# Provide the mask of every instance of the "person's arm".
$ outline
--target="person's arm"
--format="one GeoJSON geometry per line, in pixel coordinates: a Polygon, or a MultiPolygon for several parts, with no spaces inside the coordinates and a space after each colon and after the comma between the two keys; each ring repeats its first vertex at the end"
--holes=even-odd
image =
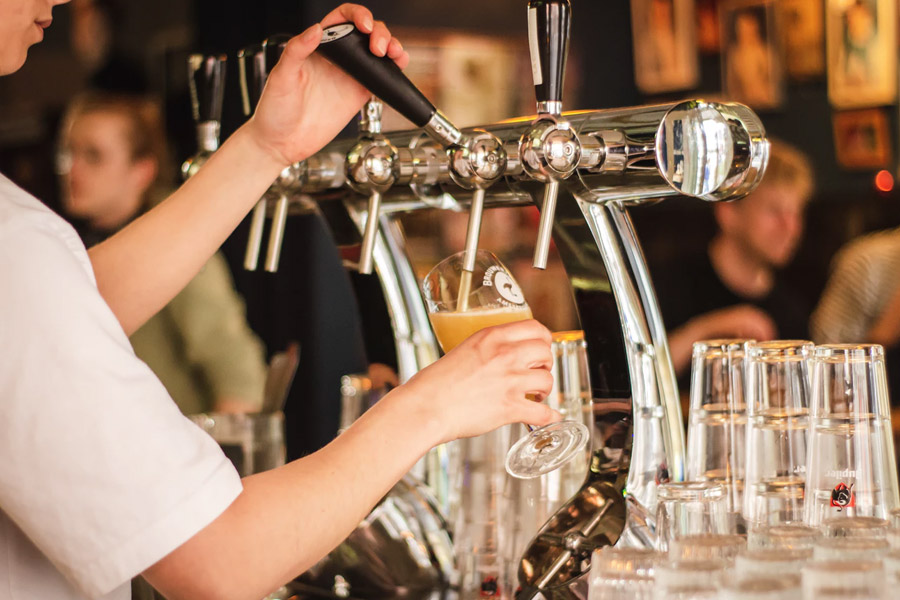
{"type": "Polygon", "coordinates": [[[344,539],[383,495],[433,445],[460,437],[484,433],[503,423],[520,422],[543,425],[559,417],[544,404],[524,400],[528,392],[544,396],[551,390],[549,332],[533,320],[481,331],[385,397],[336,440],[318,452],[280,468],[246,478],[242,494],[219,518],[143,573],[146,579],[170,600],[237,599],[262,597],[308,568],[344,539]]]}
{"type": "Polygon", "coordinates": [[[753,305],[738,305],[698,315],[669,333],[668,338],[673,364],[676,374],[681,375],[690,368],[693,344],[697,341],[718,338],[744,338],[762,341],[774,338],[777,334],[777,329],[771,318],[763,311],[753,305]]]}
{"type": "Polygon", "coordinates": [[[367,90],[314,52],[320,41],[323,27],[352,20],[362,31],[371,32],[371,50],[376,54],[389,56],[404,67],[409,58],[382,23],[374,21],[370,12],[361,6],[345,4],[329,14],[326,18],[289,42],[278,65],[272,70],[254,117],[236,131],[197,173],[168,199],[109,239],[89,250],[98,288],[129,336],[167,303],[186,285],[231,233],[284,167],[309,157],[336,136],[370,96],[367,90]]]}
{"type": "Polygon", "coordinates": [[[866,335],[866,341],[879,344],[888,347],[894,346],[900,339],[900,289],[896,289],[885,308],[869,329],[866,335]]]}

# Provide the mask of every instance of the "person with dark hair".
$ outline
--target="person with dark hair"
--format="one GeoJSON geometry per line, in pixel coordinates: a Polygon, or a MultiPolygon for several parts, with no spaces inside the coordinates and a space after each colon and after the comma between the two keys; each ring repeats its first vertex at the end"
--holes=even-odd
{"type": "MultiPolygon", "coordinates": [[[[241,479],[216,442],[183,416],[150,369],[136,357],[127,339],[189,283],[284,168],[312,155],[336,135],[371,96],[367,90],[316,53],[324,27],[349,22],[370,35],[369,50],[405,66],[409,56],[365,7],[345,3],[289,43],[269,78],[254,115],[228,139],[195,176],[158,205],[88,252],[70,225],[6,178],[0,175],[0,348],[0,423],[0,555],[0,587],[11,597],[127,599],[131,578],[140,573],[168,599],[261,598],[314,564],[341,541],[431,446],[464,436],[478,435],[514,421],[542,425],[561,417],[545,404],[527,400],[527,394],[547,395],[552,387],[550,332],[533,320],[483,330],[383,398],[342,435],[320,451],[279,468],[241,479]]],[[[52,8],[65,0],[0,0],[0,75],[17,71],[52,20],[52,8]]]]}
{"type": "MultiPolygon", "coordinates": [[[[137,356],[149,365],[184,414],[208,412],[252,412],[260,409],[265,377],[264,346],[247,324],[244,303],[236,292],[228,265],[219,251],[170,302],[129,337],[137,356]]],[[[67,216],[76,220],[75,225],[87,248],[101,242],[164,199],[171,179],[167,146],[158,104],[145,97],[92,91],[79,97],[68,106],[60,133],[58,160],[63,192],[61,205],[67,216]]]]}

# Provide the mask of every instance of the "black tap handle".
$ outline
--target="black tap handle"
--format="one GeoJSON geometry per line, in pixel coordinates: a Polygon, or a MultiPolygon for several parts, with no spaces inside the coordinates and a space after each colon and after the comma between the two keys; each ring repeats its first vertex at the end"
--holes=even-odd
{"type": "Polygon", "coordinates": [[[261,44],[254,44],[241,49],[238,54],[241,93],[244,113],[247,117],[254,111],[262,92],[267,75],[264,48],[261,44]]]}
{"type": "Polygon", "coordinates": [[[206,56],[194,54],[188,58],[189,84],[194,119],[197,123],[208,121],[221,121],[224,92],[226,57],[222,55],[218,56],[206,56]]]}
{"type": "Polygon", "coordinates": [[[436,110],[432,104],[403,73],[393,60],[387,57],[378,57],[371,53],[369,46],[370,36],[360,31],[353,24],[343,24],[326,28],[318,51],[328,60],[346,72],[384,102],[396,110],[419,127],[423,127],[430,121],[436,110]]]}
{"type": "Polygon", "coordinates": [[[530,0],[528,6],[528,24],[529,40],[536,97],[538,103],[556,102],[562,103],[562,89],[567,57],[571,18],[571,8],[569,0],[530,0]]]}

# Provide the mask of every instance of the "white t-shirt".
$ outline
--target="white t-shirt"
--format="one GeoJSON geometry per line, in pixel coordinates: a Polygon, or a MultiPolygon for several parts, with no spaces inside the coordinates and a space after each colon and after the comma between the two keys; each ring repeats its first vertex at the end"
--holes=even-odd
{"type": "Polygon", "coordinates": [[[0,599],[41,598],[45,600],[96,598],[123,600],[130,597],[129,580],[172,551],[220,515],[242,490],[238,474],[213,440],[183,416],[152,372],[134,354],[125,333],[99,293],[85,248],[70,225],[0,174],[0,599]]]}

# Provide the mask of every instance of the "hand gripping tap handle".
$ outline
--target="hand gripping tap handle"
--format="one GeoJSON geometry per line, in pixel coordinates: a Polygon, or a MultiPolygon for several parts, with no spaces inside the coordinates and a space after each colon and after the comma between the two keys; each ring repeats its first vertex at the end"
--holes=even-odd
{"type": "MultiPolygon", "coordinates": [[[[529,42],[538,114],[558,117],[562,112],[562,89],[568,50],[568,44],[571,20],[571,7],[568,0],[530,0],[528,6],[528,24],[529,42]]],[[[546,185],[533,261],[535,267],[541,269],[546,268],[559,188],[559,181],[553,178],[546,185]]]]}
{"type": "Polygon", "coordinates": [[[461,132],[448,121],[416,87],[389,57],[376,57],[369,49],[369,35],[359,31],[353,24],[340,24],[325,29],[318,52],[368,89],[371,93],[396,110],[418,127],[422,128],[445,148],[460,141],[461,132]]]}

